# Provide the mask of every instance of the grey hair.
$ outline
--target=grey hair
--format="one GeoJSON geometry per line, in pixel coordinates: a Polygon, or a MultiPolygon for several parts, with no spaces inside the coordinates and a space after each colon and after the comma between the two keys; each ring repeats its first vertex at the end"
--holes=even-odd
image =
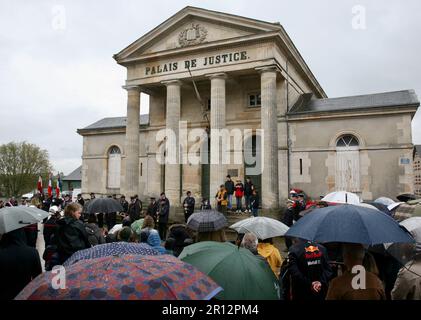
{"type": "Polygon", "coordinates": [[[251,233],[246,233],[243,238],[242,242],[241,243],[241,247],[243,247],[253,252],[257,251],[258,240],[255,234],[251,233]]]}

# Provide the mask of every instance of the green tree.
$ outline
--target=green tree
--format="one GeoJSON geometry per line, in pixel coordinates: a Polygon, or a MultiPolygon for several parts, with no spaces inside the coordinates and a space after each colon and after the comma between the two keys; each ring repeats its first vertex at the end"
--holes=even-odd
{"type": "MultiPolygon", "coordinates": [[[[47,151],[42,149],[36,145],[25,142],[15,143],[14,141],[7,144],[0,145],[0,191],[6,196],[20,196],[23,194],[35,189],[39,175],[46,177],[51,170],[52,172],[52,167],[49,160],[49,156],[47,151]]],[[[46,179],[43,179],[43,183],[45,184],[46,179]]]]}

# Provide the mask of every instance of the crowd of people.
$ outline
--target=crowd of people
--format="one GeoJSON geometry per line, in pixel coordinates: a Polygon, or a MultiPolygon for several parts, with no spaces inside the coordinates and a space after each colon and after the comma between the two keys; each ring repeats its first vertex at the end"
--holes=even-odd
{"type": "MultiPolygon", "coordinates": [[[[407,266],[403,266],[391,256],[386,256],[359,244],[318,243],[296,238],[285,238],[287,253],[283,256],[272,238],[260,240],[253,233],[239,234],[233,243],[250,251],[256,258],[265,261],[279,281],[281,300],[350,300],[421,299],[421,244],[417,243],[416,254],[407,266]],[[355,275],[352,271],[355,266],[364,266],[366,273],[365,287],[359,290],[352,287],[352,282],[355,275]]],[[[151,197],[148,206],[144,208],[143,204],[137,195],[130,196],[130,203],[122,195],[119,199],[115,194],[109,196],[120,203],[123,210],[119,212],[107,213],[86,213],[84,208],[97,197],[92,192],[89,199],[83,199],[82,195],[77,195],[76,201],[72,202],[69,195],[65,195],[61,198],[45,197],[40,194],[20,204],[37,207],[50,213],[49,217],[43,221],[44,252],[45,270],[50,270],[56,265],[61,265],[75,252],[101,244],[120,241],[146,243],[161,253],[178,256],[186,246],[199,241],[227,241],[224,230],[204,233],[195,233],[187,227],[186,223],[174,224],[168,228],[170,203],[164,192],[159,198],[151,197]]],[[[32,279],[42,272],[42,268],[36,247],[38,228],[36,224],[13,231],[2,236],[0,243],[0,282],[4,283],[0,298],[11,299],[32,279]]],[[[251,180],[247,178],[245,184],[238,180],[235,184],[228,175],[225,184],[221,185],[215,197],[218,212],[226,213],[228,209],[235,213],[248,213],[257,217],[258,203],[257,191],[251,180]],[[237,198],[234,207],[233,197],[237,198]]],[[[310,201],[302,190],[293,189],[290,194],[282,220],[287,226],[291,226],[308,213],[308,209],[325,207],[330,205],[323,201],[310,201]]],[[[189,190],[182,203],[185,223],[195,211],[196,201],[189,190]]],[[[201,210],[211,209],[210,201],[204,198],[199,206],[201,210]]],[[[17,206],[19,202],[12,198],[0,205],[9,206],[17,206]]]]}

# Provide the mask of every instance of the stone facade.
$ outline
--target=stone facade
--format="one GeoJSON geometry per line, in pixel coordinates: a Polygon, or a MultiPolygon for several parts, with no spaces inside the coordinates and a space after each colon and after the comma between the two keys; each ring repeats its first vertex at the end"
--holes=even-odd
{"type": "Polygon", "coordinates": [[[421,145],[416,145],[415,147],[414,145],[413,158],[413,163],[414,183],[414,192],[417,196],[421,197],[421,145]]]}
{"type": "Polygon", "coordinates": [[[341,100],[329,99],[297,50],[281,25],[191,7],[187,7],[179,12],[114,56],[115,60],[127,69],[127,78],[124,88],[128,91],[127,122],[116,125],[102,120],[78,131],[83,137],[82,191],[86,193],[138,195],[143,198],[165,191],[173,206],[178,206],[186,191],[190,189],[196,198],[212,197],[229,172],[235,180],[251,176],[260,191],[263,208],[271,209],[283,204],[291,187],[299,187],[315,198],[337,189],[339,180],[352,175],[354,191],[368,200],[381,196],[394,197],[398,192],[413,192],[412,175],[412,160],[411,121],[419,104],[414,92],[410,91],[387,94],[388,100],[379,105],[373,102],[384,96],[369,97],[370,104],[361,103],[364,98],[341,100]],[[109,154],[111,146],[117,146],[121,153],[120,188],[108,188],[109,170],[109,154]],[[206,151],[199,156],[212,160],[231,158],[227,163],[210,164],[183,162],[197,145],[206,151]],[[150,98],[148,122],[143,122],[139,117],[140,92],[148,94],[150,98]],[[244,139],[219,140],[215,134],[217,129],[227,129],[241,134],[244,139]],[[256,173],[242,155],[249,148],[258,159],[262,169],[256,173]],[[180,121],[194,137],[179,148],[183,132],[180,121]],[[182,162],[162,164],[158,161],[175,155],[182,162]],[[199,129],[209,133],[210,143],[199,134],[193,134],[199,129]],[[163,140],[162,132],[166,128],[175,133],[163,140]],[[344,136],[352,146],[338,146],[344,136]],[[232,161],[235,155],[242,160],[238,163],[232,161]],[[358,142],[349,142],[350,135],[358,142]],[[227,151],[223,151],[222,146],[228,146],[227,151]],[[168,143],[172,138],[177,144],[168,143]]]}

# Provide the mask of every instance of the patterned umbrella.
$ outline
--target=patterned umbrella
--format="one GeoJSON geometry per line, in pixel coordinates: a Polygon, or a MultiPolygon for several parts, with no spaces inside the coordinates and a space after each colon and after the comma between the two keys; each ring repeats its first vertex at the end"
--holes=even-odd
{"type": "Polygon", "coordinates": [[[54,289],[55,280],[58,275],[51,272],[47,272],[40,275],[27,285],[18,295],[15,299],[20,300],[172,300],[176,299],[185,300],[206,300],[212,298],[222,290],[214,281],[191,265],[169,255],[154,256],[132,255],[112,256],[85,260],[67,267],[65,271],[65,289],[54,289]]]}
{"type": "Polygon", "coordinates": [[[66,260],[63,266],[69,266],[81,260],[92,259],[103,257],[121,255],[127,254],[150,255],[161,255],[158,251],[153,249],[152,247],[145,243],[138,243],[116,242],[99,245],[86,249],[75,252],[70,258],[66,260]]]}
{"type": "Polygon", "coordinates": [[[227,225],[227,220],[225,216],[221,213],[215,210],[205,210],[192,214],[187,221],[187,226],[191,229],[198,232],[211,232],[219,230],[225,228],[227,225]]]}

